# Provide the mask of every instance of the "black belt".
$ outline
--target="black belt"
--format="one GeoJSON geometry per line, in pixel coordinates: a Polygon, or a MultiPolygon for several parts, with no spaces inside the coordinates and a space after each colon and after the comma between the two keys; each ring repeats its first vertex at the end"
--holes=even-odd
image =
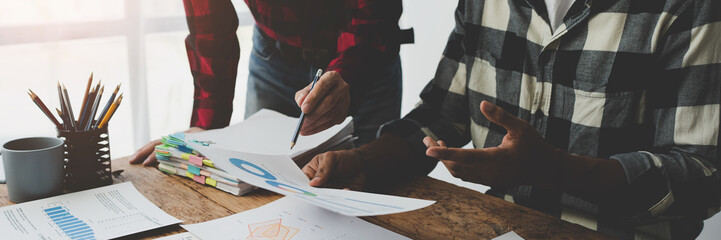
{"type": "Polygon", "coordinates": [[[276,40],[270,37],[261,31],[259,31],[264,41],[268,44],[275,47],[279,53],[278,55],[285,60],[294,63],[305,63],[317,68],[325,68],[336,55],[336,49],[323,49],[301,48],[290,45],[276,40]]]}
{"type": "MultiPolygon", "coordinates": [[[[317,68],[325,68],[337,55],[336,49],[324,49],[302,48],[290,45],[274,39],[265,34],[261,29],[259,31],[262,37],[269,45],[274,46],[279,52],[281,57],[287,61],[295,63],[305,63],[317,68]]],[[[414,32],[413,28],[401,30],[400,35],[400,44],[413,43],[414,41],[414,32]]]]}

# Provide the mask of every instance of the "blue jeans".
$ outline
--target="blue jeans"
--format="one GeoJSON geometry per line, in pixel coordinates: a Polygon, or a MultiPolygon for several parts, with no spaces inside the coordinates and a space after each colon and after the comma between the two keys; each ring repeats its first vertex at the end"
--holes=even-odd
{"type": "MultiPolygon", "coordinates": [[[[309,84],[317,70],[307,64],[290,63],[281,57],[279,50],[261,35],[256,27],[254,31],[252,52],[249,65],[249,76],[247,84],[245,118],[264,108],[275,110],[286,115],[298,117],[301,112],[294,99],[296,92],[309,84]]],[[[370,88],[360,97],[363,101],[353,116],[355,130],[354,135],[359,138],[354,145],[359,146],[374,140],[378,129],[383,123],[400,118],[402,91],[402,77],[400,56],[393,63],[373,71],[372,75],[361,80],[365,84],[370,84],[370,88]]]]}

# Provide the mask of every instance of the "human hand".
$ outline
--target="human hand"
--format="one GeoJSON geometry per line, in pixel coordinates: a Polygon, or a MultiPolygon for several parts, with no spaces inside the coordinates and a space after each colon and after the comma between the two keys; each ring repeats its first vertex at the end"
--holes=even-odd
{"type": "Polygon", "coordinates": [[[363,189],[366,178],[363,169],[365,169],[364,162],[361,158],[360,152],[352,150],[341,150],[328,152],[315,156],[302,170],[310,181],[309,185],[315,187],[332,187],[359,190],[363,189]]]}
{"type": "Polygon", "coordinates": [[[303,89],[299,90],[296,94],[295,99],[302,112],[306,115],[300,134],[303,135],[311,135],[343,122],[347,116],[350,103],[349,85],[343,79],[339,73],[335,71],[330,71],[323,74],[316,83],[311,92],[311,87],[312,83],[303,89]]]}
{"type": "Polygon", "coordinates": [[[511,115],[501,108],[485,101],[480,106],[482,113],[492,122],[504,127],[508,132],[499,146],[482,149],[468,149],[448,148],[443,141],[435,141],[427,136],[423,141],[427,148],[426,155],[441,160],[453,176],[460,178],[465,181],[479,183],[490,186],[508,187],[522,185],[531,185],[558,188],[562,179],[565,165],[566,153],[548,143],[528,122],[511,115]]]}
{"type": "MultiPolygon", "coordinates": [[[[137,164],[142,162],[143,166],[149,166],[154,165],[157,161],[156,157],[154,153],[155,146],[162,144],[161,139],[157,139],[148,143],[142,147],[134,154],[128,159],[131,164],[137,164]]],[[[192,127],[187,130],[183,132],[188,133],[193,133],[197,132],[206,131],[204,129],[197,127],[192,127]]]]}

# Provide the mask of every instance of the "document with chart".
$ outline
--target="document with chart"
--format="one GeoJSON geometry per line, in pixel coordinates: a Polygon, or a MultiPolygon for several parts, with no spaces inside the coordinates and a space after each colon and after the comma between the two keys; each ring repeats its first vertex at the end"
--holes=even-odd
{"type": "Polygon", "coordinates": [[[190,143],[192,147],[211,159],[217,167],[249,184],[297,199],[301,200],[325,209],[348,216],[369,216],[399,213],[419,209],[431,205],[433,201],[346,190],[310,187],[308,179],[302,171],[288,155],[270,155],[246,153],[209,147],[194,143],[190,143]]]}
{"type": "Polygon", "coordinates": [[[0,208],[0,230],[3,239],[110,239],[178,223],[181,221],[167,214],[148,200],[130,183],[122,183],[63,195],[0,208]]]}
{"type": "Polygon", "coordinates": [[[270,239],[281,240],[300,240],[304,239],[325,240],[343,239],[347,240],[380,239],[409,239],[403,236],[364,221],[360,218],[340,215],[318,207],[286,197],[260,207],[223,218],[201,223],[181,226],[196,236],[202,239],[227,240],[266,240],[270,239]]]}

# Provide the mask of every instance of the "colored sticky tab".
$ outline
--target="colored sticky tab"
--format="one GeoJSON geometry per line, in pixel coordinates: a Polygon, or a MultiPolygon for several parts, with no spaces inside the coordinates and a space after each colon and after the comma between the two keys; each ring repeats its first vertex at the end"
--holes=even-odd
{"type": "Polygon", "coordinates": [[[177,148],[179,150],[186,153],[193,153],[193,149],[187,147],[183,145],[178,145],[177,148]]]}
{"type": "Polygon", "coordinates": [[[194,176],[193,179],[195,181],[202,184],[205,184],[206,177],[204,176],[194,176]]]}
{"type": "Polygon", "coordinates": [[[202,161],[204,165],[211,167],[214,167],[213,162],[211,160],[207,159],[203,159],[202,161]]]}
{"type": "Polygon", "coordinates": [[[190,159],[188,158],[192,155],[188,153],[184,153],[182,154],[181,155],[181,159],[188,160],[190,159]]]}
{"type": "Polygon", "coordinates": [[[161,170],[161,171],[173,174],[175,174],[177,173],[174,167],[171,166],[163,163],[160,163],[158,166],[159,170],[161,170]]]}
{"type": "Polygon", "coordinates": [[[169,160],[170,158],[169,156],[158,154],[156,154],[156,159],[161,160],[169,160]]]}
{"type": "Polygon", "coordinates": [[[211,173],[207,171],[203,170],[201,170],[200,173],[200,175],[207,176],[205,177],[210,177],[211,173]]]}
{"type": "Polygon", "coordinates": [[[206,184],[214,187],[217,186],[217,181],[210,178],[207,178],[206,176],[205,182],[206,184]]]}
{"type": "Polygon", "coordinates": [[[190,178],[194,178],[196,176],[191,173],[186,171],[186,177],[190,178]]]}
{"type": "Polygon", "coordinates": [[[200,168],[197,167],[192,165],[188,165],[187,167],[187,171],[195,175],[201,175],[200,172],[200,168]]]}
{"type": "Polygon", "coordinates": [[[193,164],[194,165],[199,167],[203,165],[203,159],[200,157],[194,155],[190,155],[188,159],[189,163],[193,164]]]}
{"type": "Polygon", "coordinates": [[[176,139],[181,140],[185,140],[185,134],[182,132],[179,132],[171,134],[169,136],[176,139]]]}

